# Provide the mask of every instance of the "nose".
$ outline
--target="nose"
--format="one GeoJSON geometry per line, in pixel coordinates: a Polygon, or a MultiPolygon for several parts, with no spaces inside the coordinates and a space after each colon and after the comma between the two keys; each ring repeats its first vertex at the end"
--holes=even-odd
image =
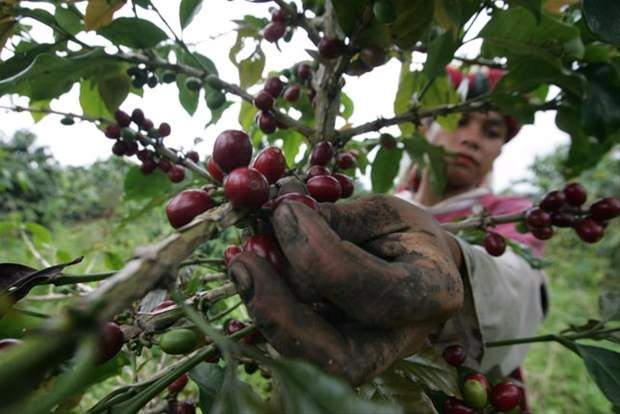
{"type": "Polygon", "coordinates": [[[473,150],[479,150],[481,142],[481,134],[478,125],[474,122],[470,122],[467,126],[459,128],[458,133],[458,139],[459,143],[465,147],[469,148],[473,150]]]}

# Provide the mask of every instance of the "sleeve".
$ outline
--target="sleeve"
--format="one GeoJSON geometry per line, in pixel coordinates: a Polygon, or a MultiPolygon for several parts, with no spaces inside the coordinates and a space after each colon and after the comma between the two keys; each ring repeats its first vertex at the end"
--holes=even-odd
{"type": "Polygon", "coordinates": [[[486,348],[485,343],[494,341],[533,336],[543,319],[542,292],[544,288],[545,276],[542,271],[533,269],[526,261],[509,249],[501,257],[494,257],[487,254],[482,247],[471,245],[455,236],[462,252],[465,264],[462,270],[465,294],[464,304],[460,312],[448,321],[432,340],[436,345],[445,346],[455,343],[461,344],[468,353],[467,365],[486,373],[503,377],[509,374],[522,363],[528,348],[528,345],[520,345],[486,348]]]}

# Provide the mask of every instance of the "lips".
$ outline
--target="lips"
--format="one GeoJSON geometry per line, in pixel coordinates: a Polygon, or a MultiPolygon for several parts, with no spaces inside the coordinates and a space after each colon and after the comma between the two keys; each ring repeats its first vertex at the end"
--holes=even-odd
{"type": "Polygon", "coordinates": [[[462,153],[457,153],[455,157],[455,162],[458,163],[470,165],[474,166],[478,166],[480,164],[477,160],[470,156],[466,154],[462,153]]]}

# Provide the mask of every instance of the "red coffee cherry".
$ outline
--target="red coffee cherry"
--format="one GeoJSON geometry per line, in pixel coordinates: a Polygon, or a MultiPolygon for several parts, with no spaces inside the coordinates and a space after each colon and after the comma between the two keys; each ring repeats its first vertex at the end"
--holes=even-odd
{"type": "Polygon", "coordinates": [[[282,152],[278,147],[271,146],[262,150],[255,159],[252,165],[252,167],[262,173],[270,184],[274,183],[283,176],[286,170],[286,161],[282,152]]]}
{"type": "Polygon", "coordinates": [[[248,345],[254,345],[267,342],[266,341],[266,339],[261,332],[257,330],[249,334],[243,338],[243,342],[248,345]]]}
{"type": "Polygon", "coordinates": [[[272,133],[277,129],[278,123],[271,113],[263,111],[258,115],[258,119],[259,129],[266,134],[272,133]]]}
{"type": "Polygon", "coordinates": [[[522,391],[517,385],[507,382],[503,382],[497,384],[492,388],[490,398],[492,405],[498,410],[503,412],[511,410],[520,404],[522,397],[522,391]]]}
{"type": "Polygon", "coordinates": [[[273,106],[274,100],[273,96],[267,91],[263,90],[256,95],[254,99],[254,105],[259,109],[263,111],[267,111],[271,110],[273,106]]]}
{"type": "Polygon", "coordinates": [[[315,145],[312,151],[310,159],[310,165],[326,165],[333,158],[334,152],[331,142],[326,141],[322,141],[315,145]]]}
{"type": "Polygon", "coordinates": [[[170,307],[176,304],[175,301],[168,299],[163,301],[154,308],[153,309],[152,311],[154,312],[162,310],[170,307]]]}
{"type": "Polygon", "coordinates": [[[306,63],[302,63],[298,65],[297,70],[297,74],[299,79],[303,82],[311,79],[312,73],[311,67],[307,64],[306,63]]]}
{"type": "Polygon", "coordinates": [[[607,197],[597,201],[590,206],[589,211],[591,218],[597,221],[601,221],[610,220],[620,215],[620,200],[613,197],[607,197]]]}
{"type": "Polygon", "coordinates": [[[563,228],[568,227],[572,227],[575,223],[575,217],[571,213],[565,212],[559,211],[561,212],[556,212],[552,213],[551,218],[552,225],[563,228]]]}
{"type": "Polygon", "coordinates": [[[191,222],[198,215],[214,207],[214,203],[210,196],[203,190],[190,189],[181,192],[172,198],[167,204],[166,211],[168,219],[173,228],[177,228],[181,227],[191,222]]]}
{"type": "Polygon", "coordinates": [[[449,364],[455,367],[462,365],[466,358],[466,353],[462,346],[458,345],[452,345],[445,348],[442,354],[443,358],[449,364]]]}
{"type": "Polygon", "coordinates": [[[538,228],[549,227],[551,224],[551,215],[545,211],[539,208],[531,208],[526,212],[524,217],[525,221],[529,228],[538,228]]]}
{"type": "Polygon", "coordinates": [[[154,158],[153,157],[153,153],[151,151],[144,149],[137,151],[137,158],[141,161],[143,161],[154,158]]]}
{"type": "Polygon", "coordinates": [[[341,198],[347,198],[351,196],[353,194],[354,188],[352,180],[346,175],[341,173],[336,173],[332,174],[332,176],[337,179],[341,186],[342,191],[341,198]]]}
{"type": "Polygon", "coordinates": [[[576,223],[573,227],[579,238],[583,241],[589,243],[595,243],[601,240],[604,234],[604,227],[594,220],[587,218],[576,223]]]}
{"type": "Polygon", "coordinates": [[[140,128],[146,131],[147,131],[151,130],[154,126],[154,124],[152,120],[145,118],[140,126],[140,128]]]}
{"type": "Polygon", "coordinates": [[[116,355],[121,349],[123,344],[124,338],[123,334],[119,326],[113,322],[107,322],[101,327],[97,349],[97,355],[96,359],[99,364],[106,362],[116,355]]]}
{"type": "Polygon", "coordinates": [[[129,141],[131,142],[127,142],[126,145],[125,155],[130,156],[137,154],[137,153],[139,149],[138,144],[134,141],[129,141]]]}
{"type": "Polygon", "coordinates": [[[553,228],[549,226],[550,227],[531,228],[530,233],[535,237],[540,240],[547,240],[549,239],[554,235],[553,228]]]}
{"type": "Polygon", "coordinates": [[[106,126],[105,131],[104,133],[107,138],[116,139],[120,138],[121,134],[121,129],[119,125],[115,124],[110,124],[106,126]]]}
{"type": "Polygon", "coordinates": [[[274,201],[273,208],[276,209],[279,205],[283,203],[294,202],[298,202],[303,204],[311,208],[316,211],[320,208],[318,203],[315,199],[308,195],[299,193],[287,193],[277,197],[274,201]]]}
{"type": "Polygon", "coordinates": [[[213,157],[210,157],[207,163],[207,170],[213,179],[217,182],[221,184],[224,176],[218,165],[214,161],[213,157]]]}
{"type": "Polygon", "coordinates": [[[585,188],[579,183],[573,182],[575,183],[570,183],[565,186],[563,190],[567,203],[573,206],[580,206],[584,204],[587,198],[587,192],[585,188]]]}
{"type": "Polygon", "coordinates": [[[280,79],[281,78],[273,76],[275,77],[269,77],[266,81],[264,85],[263,89],[270,94],[273,98],[278,97],[281,93],[283,89],[284,85],[280,79]]]}
{"type": "Polygon", "coordinates": [[[163,122],[159,125],[158,130],[159,135],[161,138],[169,136],[171,133],[171,127],[168,123],[164,122],[163,122]]]}
{"type": "Polygon", "coordinates": [[[224,173],[227,173],[238,167],[243,167],[248,165],[252,156],[252,145],[249,137],[245,132],[237,130],[226,130],[218,135],[215,142],[213,152],[213,159],[224,173]]]}
{"type": "Polygon", "coordinates": [[[235,245],[230,245],[225,249],[224,254],[224,259],[226,266],[229,266],[230,262],[240,253],[243,251],[237,246],[235,245]]]}
{"type": "Polygon", "coordinates": [[[195,406],[192,402],[188,401],[170,401],[168,407],[168,413],[173,414],[196,414],[195,406]]]}
{"type": "Polygon", "coordinates": [[[331,175],[331,171],[326,167],[322,165],[313,165],[307,170],[306,175],[306,180],[316,176],[327,175],[331,175]]]}
{"type": "Polygon", "coordinates": [[[331,176],[323,175],[310,178],[307,182],[307,188],[310,195],[320,202],[335,202],[342,196],[342,188],[338,180],[331,176]]]}
{"type": "Polygon", "coordinates": [[[566,197],[563,191],[552,191],[547,193],[539,204],[539,207],[543,210],[549,212],[555,212],[559,211],[565,205],[566,201],[566,197]]]}
{"type": "Polygon", "coordinates": [[[475,414],[476,410],[467,406],[464,401],[457,399],[453,397],[448,397],[444,402],[442,414],[475,414]]]}
{"type": "Polygon", "coordinates": [[[277,240],[275,237],[267,234],[257,234],[248,238],[244,243],[242,247],[244,252],[252,252],[266,260],[279,272],[280,272],[284,269],[285,259],[277,240]]]}
{"type": "Polygon", "coordinates": [[[352,153],[348,152],[343,152],[336,155],[336,164],[339,168],[343,169],[347,169],[352,168],[356,165],[356,158],[352,153]]]}
{"type": "Polygon", "coordinates": [[[263,31],[263,36],[265,40],[272,43],[278,41],[284,34],[286,30],[286,25],[281,22],[276,21],[268,24],[263,31]]]}
{"type": "Polygon", "coordinates": [[[293,103],[298,101],[300,97],[300,85],[296,84],[293,84],[286,89],[283,96],[286,101],[293,103]]]}
{"type": "Polygon", "coordinates": [[[334,59],[342,55],[344,47],[344,45],[340,39],[326,36],[322,38],[319,42],[318,46],[319,54],[323,59],[334,59]]]}
{"type": "Polygon", "coordinates": [[[0,352],[17,345],[19,345],[23,342],[21,340],[13,338],[3,338],[5,339],[0,339],[0,352]]]}
{"type": "Polygon", "coordinates": [[[116,121],[120,127],[127,127],[131,124],[131,119],[130,115],[120,109],[115,111],[114,116],[114,117],[116,121]]]}
{"type": "Polygon", "coordinates": [[[165,159],[161,158],[158,163],[158,167],[163,171],[165,172],[169,172],[172,168],[172,164],[169,160],[165,159]]]}
{"type": "Polygon", "coordinates": [[[132,111],[131,118],[134,123],[136,123],[136,125],[141,126],[145,118],[144,112],[141,109],[137,108],[132,111]]]}
{"type": "Polygon", "coordinates": [[[483,243],[485,249],[490,255],[495,256],[501,256],[505,252],[506,248],[506,242],[503,236],[497,233],[491,231],[487,231],[483,243]]]}
{"type": "Polygon", "coordinates": [[[185,177],[185,170],[182,166],[178,165],[173,165],[168,172],[168,176],[169,178],[172,182],[177,183],[183,181],[185,177]]]}
{"type": "Polygon", "coordinates": [[[226,334],[230,335],[243,329],[247,327],[247,325],[241,321],[234,319],[229,319],[225,324],[225,329],[226,334]]]}
{"type": "Polygon", "coordinates": [[[127,143],[119,140],[114,143],[112,147],[112,151],[115,155],[120,156],[124,156],[128,148],[127,143]]]}
{"type": "Polygon", "coordinates": [[[140,170],[144,175],[148,175],[154,172],[157,167],[157,164],[154,160],[150,159],[145,159],[140,166],[140,170]]]}
{"type": "Polygon", "coordinates": [[[308,92],[308,96],[312,104],[314,104],[314,100],[316,96],[316,91],[314,88],[310,87],[309,86],[308,92]]]}
{"type": "Polygon", "coordinates": [[[199,154],[195,151],[191,150],[193,151],[189,151],[186,153],[186,157],[191,160],[195,163],[198,163],[199,161],[199,154]]]}
{"type": "Polygon", "coordinates": [[[269,184],[265,176],[255,169],[246,167],[242,167],[234,170],[225,178],[224,185],[224,194],[231,202],[235,208],[254,210],[260,208],[269,198],[269,184]]]}
{"type": "Polygon", "coordinates": [[[275,9],[271,14],[271,21],[274,22],[286,23],[287,17],[286,11],[282,9],[275,9]]]}
{"type": "Polygon", "coordinates": [[[168,390],[170,393],[177,394],[186,386],[189,380],[187,373],[184,373],[172,383],[168,386],[168,390]]]}

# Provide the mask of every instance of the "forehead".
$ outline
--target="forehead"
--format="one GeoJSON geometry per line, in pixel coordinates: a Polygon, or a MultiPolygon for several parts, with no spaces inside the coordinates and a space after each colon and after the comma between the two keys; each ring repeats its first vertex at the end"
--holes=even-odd
{"type": "Polygon", "coordinates": [[[475,120],[481,122],[493,122],[504,123],[504,117],[500,113],[493,111],[487,112],[472,112],[464,114],[467,118],[471,120],[475,120]]]}

